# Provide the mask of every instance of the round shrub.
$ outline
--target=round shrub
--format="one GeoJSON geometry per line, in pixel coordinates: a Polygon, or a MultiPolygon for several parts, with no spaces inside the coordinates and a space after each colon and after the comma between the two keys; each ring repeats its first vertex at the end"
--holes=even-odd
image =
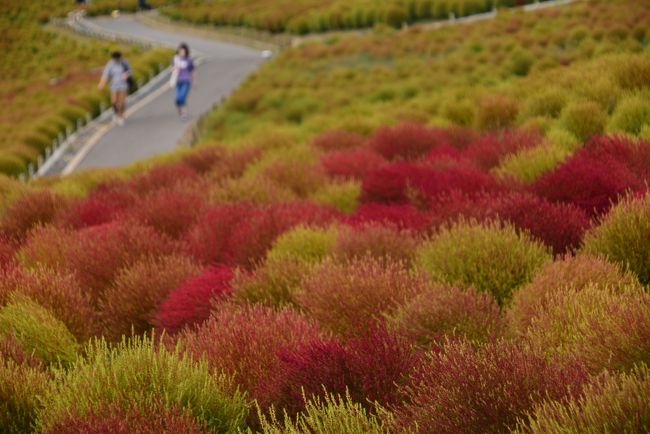
{"type": "Polygon", "coordinates": [[[14,201],[4,214],[0,222],[0,229],[4,232],[16,238],[23,238],[34,226],[50,223],[56,218],[57,214],[65,208],[67,202],[64,198],[53,193],[48,190],[39,190],[25,195],[14,201]]]}
{"type": "Polygon", "coordinates": [[[540,243],[517,231],[513,226],[494,223],[478,224],[474,222],[459,222],[443,229],[429,241],[420,246],[417,253],[416,267],[427,273],[435,280],[453,285],[472,286],[479,290],[490,293],[501,306],[508,303],[516,289],[530,280],[534,274],[551,256],[547,248],[540,243]]]}
{"type": "Polygon", "coordinates": [[[301,225],[294,228],[281,235],[273,244],[267,255],[268,259],[292,258],[310,263],[316,263],[321,261],[332,249],[336,241],[337,235],[337,229],[333,226],[327,229],[306,227],[301,225]]]}
{"type": "Polygon", "coordinates": [[[358,181],[351,180],[344,182],[335,182],[324,185],[311,196],[311,199],[320,204],[327,206],[331,206],[344,213],[351,213],[355,211],[359,204],[359,200],[361,193],[361,183],[358,181]]]}
{"type": "Polygon", "coordinates": [[[483,98],[480,102],[478,108],[475,122],[478,129],[486,131],[493,130],[498,130],[510,127],[516,119],[519,108],[517,102],[507,96],[495,94],[483,98]]]}
{"type": "Polygon", "coordinates": [[[467,158],[472,161],[475,165],[484,170],[489,170],[497,166],[503,158],[519,151],[537,146],[541,143],[541,136],[537,132],[529,130],[507,130],[484,135],[470,143],[465,151],[467,158]]]}
{"type": "Polygon", "coordinates": [[[596,103],[591,101],[581,101],[568,104],[563,110],[561,116],[561,120],[565,128],[579,139],[583,141],[594,135],[601,134],[604,132],[608,119],[607,113],[596,103]]]}
{"type": "Polygon", "coordinates": [[[418,241],[416,235],[408,231],[400,230],[393,226],[384,224],[370,223],[354,227],[344,226],[339,228],[335,244],[332,250],[333,256],[346,260],[371,256],[378,260],[388,261],[395,260],[410,266],[413,260],[418,241]]]}
{"type": "Polygon", "coordinates": [[[201,213],[203,202],[199,194],[191,194],[186,192],[163,189],[155,192],[138,201],[138,204],[127,214],[131,217],[142,224],[147,225],[166,235],[176,239],[182,237],[187,230],[196,220],[201,213]]]}
{"type": "Polygon", "coordinates": [[[621,88],[629,90],[635,90],[650,87],[650,60],[645,56],[637,55],[635,56],[628,56],[624,59],[620,60],[615,63],[614,74],[617,82],[621,88]]]}
{"type": "Polygon", "coordinates": [[[244,421],[248,412],[245,394],[235,390],[231,380],[224,375],[211,373],[205,362],[192,360],[176,351],[172,351],[144,336],[110,348],[104,341],[97,341],[87,348],[87,357],[79,360],[67,371],[58,371],[56,381],[44,401],[45,405],[39,415],[38,426],[40,432],[49,432],[72,415],[83,417],[101,412],[104,408],[122,409],[125,413],[136,412],[146,414],[151,403],[159,403],[167,409],[178,406],[189,414],[201,425],[205,424],[208,432],[230,433],[244,427],[244,421]]]}
{"type": "Polygon", "coordinates": [[[567,97],[567,92],[560,88],[548,87],[544,87],[537,93],[527,99],[521,113],[522,117],[526,118],[530,118],[538,116],[544,116],[554,118],[559,116],[566,103],[567,97]]]}
{"type": "Polygon", "coordinates": [[[426,347],[436,343],[443,343],[446,339],[460,337],[476,342],[484,342],[501,334],[503,328],[499,308],[493,297],[488,294],[478,292],[472,288],[462,290],[455,287],[444,285],[431,285],[422,292],[400,306],[390,317],[389,324],[397,330],[419,344],[426,347]]]}
{"type": "Polygon", "coordinates": [[[546,354],[569,358],[581,357],[592,371],[597,372],[603,369],[625,370],[640,362],[650,363],[650,294],[636,286],[613,288],[604,288],[596,284],[590,284],[582,288],[576,289],[569,288],[547,295],[545,305],[531,322],[524,336],[533,346],[546,354]]]}
{"type": "Polygon", "coordinates": [[[46,364],[54,364],[58,363],[69,364],[77,358],[78,342],[63,323],[52,315],[49,311],[24,295],[14,293],[9,299],[9,303],[0,309],[0,336],[10,336],[15,338],[25,352],[31,352],[46,364]]]}
{"type": "Polygon", "coordinates": [[[409,386],[405,388],[406,398],[403,405],[395,410],[395,429],[399,432],[417,429],[422,433],[454,433],[505,432],[532,409],[535,403],[545,398],[563,400],[578,393],[588,376],[580,364],[564,365],[549,361],[517,344],[500,341],[476,348],[467,342],[451,343],[438,352],[431,353],[425,365],[413,375],[409,386]]]}
{"type": "Polygon", "coordinates": [[[248,303],[258,303],[270,306],[296,305],[296,295],[299,290],[301,281],[310,271],[313,265],[307,262],[290,257],[283,257],[275,259],[268,259],[249,273],[238,271],[233,280],[233,298],[238,301],[248,303]]]}
{"type": "Polygon", "coordinates": [[[646,93],[645,97],[637,95],[626,98],[620,101],[615,110],[608,125],[608,129],[612,131],[620,131],[636,135],[640,134],[642,128],[646,125],[650,125],[650,104],[648,101],[648,96],[646,93]]]}
{"type": "Polygon", "coordinates": [[[137,200],[137,196],[131,191],[122,187],[121,185],[113,185],[109,183],[100,186],[89,194],[84,198],[73,202],[67,211],[60,218],[61,223],[65,226],[70,226],[74,228],[82,228],[107,223],[117,219],[127,209],[133,206],[137,200]]]}
{"type": "Polygon", "coordinates": [[[2,295],[17,292],[30,298],[45,308],[51,311],[54,316],[66,325],[70,332],[80,341],[84,341],[93,336],[97,331],[97,315],[90,296],[81,286],[74,275],[36,265],[35,269],[27,270],[16,268],[3,274],[0,270],[0,305],[4,304],[2,295]]]}
{"type": "Polygon", "coordinates": [[[445,136],[444,131],[430,128],[420,124],[410,122],[406,122],[392,127],[383,127],[377,130],[371,138],[369,144],[372,149],[384,157],[389,160],[413,160],[418,159],[426,154],[429,150],[445,141],[445,136]]]}
{"type": "Polygon", "coordinates": [[[274,371],[263,385],[267,395],[261,399],[262,408],[273,406],[279,410],[285,411],[292,417],[305,408],[306,400],[329,393],[344,395],[349,392],[351,399],[377,412],[376,404],[387,406],[395,405],[400,399],[401,389],[406,383],[410,375],[422,361],[420,355],[412,349],[410,343],[402,338],[384,329],[374,329],[345,343],[332,339],[317,339],[296,348],[281,350],[278,355],[281,361],[280,369],[274,371]]]}
{"type": "Polygon", "coordinates": [[[641,364],[632,369],[629,373],[622,373],[614,374],[606,372],[592,384],[586,386],[582,396],[578,398],[574,398],[567,402],[545,401],[536,405],[524,423],[520,423],[517,432],[534,433],[563,432],[610,432],[631,433],[648,431],[650,427],[650,370],[647,365],[641,364]]]}
{"type": "Polygon", "coordinates": [[[155,326],[155,316],[160,305],[169,295],[176,288],[187,279],[200,274],[200,267],[189,258],[184,256],[164,256],[155,258],[146,257],[120,270],[117,274],[114,281],[104,292],[99,302],[99,313],[103,335],[109,340],[118,341],[130,333],[141,334],[155,326]]]}
{"type": "Polygon", "coordinates": [[[538,313],[543,312],[549,302],[549,298],[568,289],[578,291],[591,285],[595,285],[602,288],[609,288],[615,291],[634,286],[639,286],[638,280],[632,275],[624,272],[616,265],[598,257],[583,254],[576,256],[568,256],[545,265],[536,273],[531,282],[518,290],[514,296],[507,315],[509,325],[513,332],[520,334],[525,333],[527,329],[538,313]]]}
{"type": "Polygon", "coordinates": [[[603,214],[616,202],[629,191],[640,191],[644,189],[642,181],[623,162],[606,155],[596,158],[578,152],[554,170],[545,174],[532,184],[531,189],[534,193],[551,201],[573,204],[581,208],[591,216],[603,214]]]}
{"type": "Polygon", "coordinates": [[[300,291],[297,295],[297,303],[324,327],[338,334],[353,334],[383,320],[382,314],[391,313],[399,305],[421,291],[427,283],[421,276],[412,275],[400,262],[382,261],[367,257],[341,262],[326,260],[318,266],[303,280],[300,291]]]}
{"type": "Polygon", "coordinates": [[[190,278],[174,289],[160,306],[153,321],[157,328],[162,329],[169,333],[174,334],[186,327],[192,327],[200,324],[209,318],[211,301],[229,296],[232,290],[231,283],[233,272],[229,266],[211,266],[200,275],[190,278]]]}
{"type": "Polygon", "coordinates": [[[180,349],[196,359],[205,358],[210,368],[217,371],[223,371],[234,377],[234,381],[255,398],[260,399],[262,395],[261,385],[273,372],[280,370],[280,361],[276,353],[284,348],[294,348],[319,337],[321,331],[314,323],[302,315],[291,309],[274,310],[263,306],[239,306],[224,304],[218,307],[207,321],[195,330],[182,333],[179,340],[180,349]]]}
{"type": "Polygon", "coordinates": [[[600,223],[586,234],[583,247],[584,252],[596,255],[600,255],[634,273],[643,285],[650,285],[650,243],[648,243],[648,233],[650,233],[650,195],[646,194],[643,198],[628,198],[617,205],[602,219],[600,223]]]}
{"type": "Polygon", "coordinates": [[[197,174],[191,166],[182,162],[155,166],[150,170],[137,176],[131,178],[126,182],[124,187],[130,189],[140,196],[153,192],[157,190],[168,189],[182,183],[187,183],[197,178],[197,174]]]}

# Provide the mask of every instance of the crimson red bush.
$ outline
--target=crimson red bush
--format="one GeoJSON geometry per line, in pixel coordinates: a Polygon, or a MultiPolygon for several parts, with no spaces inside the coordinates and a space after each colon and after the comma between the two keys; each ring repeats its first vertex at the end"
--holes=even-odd
{"type": "Polygon", "coordinates": [[[14,242],[10,240],[10,238],[4,235],[0,231],[0,270],[1,270],[10,266],[14,263],[15,259],[15,251],[16,247],[14,242]]]}
{"type": "Polygon", "coordinates": [[[312,144],[316,147],[326,152],[360,147],[365,146],[367,139],[362,135],[342,130],[331,130],[319,134],[313,139],[312,144]]]}
{"type": "Polygon", "coordinates": [[[444,130],[439,129],[429,128],[421,124],[410,122],[404,122],[392,127],[383,127],[378,129],[370,139],[370,147],[389,160],[413,160],[418,159],[424,155],[430,150],[436,146],[447,142],[447,136],[444,130]]]}
{"type": "Polygon", "coordinates": [[[178,333],[182,328],[198,325],[209,318],[211,307],[211,300],[228,296],[232,292],[231,282],[233,275],[232,268],[222,265],[211,267],[198,276],[189,279],[176,288],[160,306],[153,323],[160,329],[164,329],[168,333],[178,333]]]}
{"type": "Polygon", "coordinates": [[[650,143],[640,140],[630,138],[618,135],[609,135],[605,136],[596,136],[586,143],[585,147],[577,151],[576,155],[583,155],[598,160],[612,158],[626,165],[635,175],[641,179],[646,180],[650,179],[650,143]]]}
{"type": "Polygon", "coordinates": [[[382,328],[371,330],[362,336],[344,342],[334,339],[317,339],[296,348],[286,348],[278,353],[281,363],[279,369],[273,372],[263,385],[264,394],[260,401],[263,409],[273,405],[279,411],[285,411],[292,416],[305,408],[305,401],[315,396],[323,396],[327,393],[345,395],[347,391],[352,399],[370,409],[374,408],[375,402],[383,406],[395,404],[400,400],[400,387],[407,383],[410,375],[420,363],[421,355],[413,349],[408,341],[382,328]]]}
{"type": "Polygon", "coordinates": [[[48,190],[38,190],[27,194],[14,201],[8,208],[0,221],[0,230],[6,234],[18,239],[24,238],[30,229],[40,224],[46,224],[54,221],[57,215],[65,209],[67,205],[67,200],[61,196],[55,194],[48,190]]]}
{"type": "Polygon", "coordinates": [[[624,163],[610,156],[603,156],[596,159],[584,154],[574,155],[554,170],[543,175],[531,186],[533,192],[542,197],[555,202],[562,202],[576,205],[592,216],[603,214],[624,195],[629,191],[636,192],[644,191],[645,187],[643,180],[639,179],[624,163]]]}
{"type": "Polygon", "coordinates": [[[391,225],[401,230],[410,230],[417,232],[424,230],[430,226],[430,217],[413,206],[408,204],[374,204],[370,203],[361,205],[355,212],[345,220],[349,224],[354,227],[363,226],[369,224],[376,224],[391,225]]]}
{"type": "Polygon", "coordinates": [[[541,137],[538,132],[531,130],[505,130],[483,136],[468,145],[465,154],[469,160],[479,168],[483,170],[489,170],[498,165],[502,157],[508,154],[515,153],[520,150],[538,145],[541,141],[541,137]]]}
{"type": "Polygon", "coordinates": [[[493,176],[478,169],[462,165],[458,165],[445,168],[424,170],[415,173],[409,177],[408,181],[409,187],[413,190],[411,194],[421,201],[427,204],[439,196],[454,192],[470,193],[493,192],[500,191],[504,189],[493,176]]]}
{"type": "Polygon", "coordinates": [[[110,222],[117,219],[121,213],[135,204],[137,200],[137,196],[131,191],[125,188],[120,184],[113,184],[109,183],[101,186],[92,192],[85,198],[73,202],[69,209],[61,218],[62,224],[76,228],[81,228],[98,225],[110,222]]]}
{"type": "Polygon", "coordinates": [[[516,228],[527,231],[534,237],[539,239],[552,248],[555,254],[562,254],[579,247],[585,232],[591,225],[589,217],[584,210],[572,204],[564,203],[551,203],[541,198],[526,194],[514,194],[510,195],[502,195],[494,200],[491,214],[496,216],[505,221],[512,223],[516,228]]]}
{"type": "Polygon", "coordinates": [[[204,264],[219,263],[225,262],[229,256],[228,250],[230,237],[236,225],[247,218],[253,209],[252,205],[244,203],[236,203],[223,205],[217,207],[209,208],[200,215],[195,223],[188,231],[185,238],[187,250],[191,255],[204,264]]]}
{"type": "Polygon", "coordinates": [[[384,165],[368,172],[362,182],[362,191],[361,198],[362,202],[376,202],[383,203],[402,202],[407,202],[406,190],[409,178],[411,178],[422,171],[421,166],[408,162],[402,162],[384,165]]]}
{"type": "Polygon", "coordinates": [[[350,179],[363,179],[369,171],[377,168],[386,163],[386,161],[382,156],[371,150],[367,149],[351,149],[332,152],[326,154],[322,157],[320,162],[322,167],[329,176],[350,179]]]}
{"type": "Polygon", "coordinates": [[[503,342],[490,343],[477,348],[466,342],[459,342],[446,344],[442,350],[431,353],[428,361],[412,376],[410,385],[405,388],[406,398],[403,405],[396,410],[396,431],[413,429],[417,426],[420,433],[497,433],[507,431],[539,401],[548,398],[560,401],[578,395],[588,378],[585,367],[576,362],[566,365],[560,365],[513,343],[503,342]]]}

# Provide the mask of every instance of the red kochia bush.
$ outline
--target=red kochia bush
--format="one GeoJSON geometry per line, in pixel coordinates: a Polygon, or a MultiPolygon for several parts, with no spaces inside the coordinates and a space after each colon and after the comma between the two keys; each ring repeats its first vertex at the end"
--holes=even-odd
{"type": "Polygon", "coordinates": [[[430,359],[412,376],[411,385],[405,388],[406,398],[403,406],[396,411],[396,423],[398,431],[412,429],[418,426],[421,433],[500,433],[514,427],[518,419],[530,411],[535,403],[546,398],[561,400],[577,395],[588,377],[585,368],[576,362],[570,365],[559,365],[527,350],[522,346],[506,342],[487,344],[477,349],[467,342],[446,344],[442,350],[430,354],[430,359]]]}
{"type": "Polygon", "coordinates": [[[8,267],[12,265],[14,261],[15,243],[11,241],[8,237],[2,235],[0,231],[0,270],[8,267]]]}
{"type": "Polygon", "coordinates": [[[400,162],[382,166],[368,172],[364,178],[362,184],[362,189],[361,200],[364,202],[378,202],[382,203],[403,202],[407,202],[406,190],[409,178],[422,171],[421,167],[413,163],[400,162]]]}
{"type": "Polygon", "coordinates": [[[255,209],[244,217],[234,229],[230,237],[228,251],[229,255],[227,263],[251,267],[263,258],[275,239],[284,232],[299,224],[314,226],[326,225],[340,217],[340,212],[333,207],[321,205],[311,202],[300,202],[278,203],[255,209]]]}
{"type": "Polygon", "coordinates": [[[371,409],[376,402],[384,406],[398,403],[400,396],[400,387],[404,385],[413,371],[420,363],[421,355],[413,350],[409,342],[384,329],[374,329],[361,336],[344,343],[335,339],[318,339],[296,348],[288,348],[279,352],[280,367],[268,377],[263,389],[266,394],[260,400],[263,409],[273,404],[278,411],[286,410],[292,416],[304,409],[305,403],[303,396],[309,399],[314,396],[322,396],[327,393],[345,395],[347,390],[353,400],[371,409]]]}
{"type": "Polygon", "coordinates": [[[393,127],[383,127],[377,130],[370,140],[370,147],[389,160],[414,160],[419,158],[426,154],[429,150],[436,146],[447,142],[447,137],[444,130],[429,128],[423,125],[412,122],[404,122],[393,127]]]}
{"type": "Polygon", "coordinates": [[[102,403],[96,408],[83,415],[73,412],[59,419],[44,432],[48,434],[65,434],[69,433],[88,434],[150,434],[155,433],[178,434],[198,434],[207,433],[208,429],[204,426],[187,410],[180,407],[176,404],[168,404],[161,402],[147,403],[145,410],[142,403],[134,403],[128,410],[119,405],[102,403]]]}
{"type": "Polygon", "coordinates": [[[386,161],[382,156],[371,150],[365,149],[352,149],[332,152],[324,155],[321,159],[321,165],[325,171],[329,176],[336,177],[358,179],[363,179],[369,171],[377,168],[386,163],[386,161]]]}
{"type": "Polygon", "coordinates": [[[82,228],[107,223],[117,219],[122,212],[135,204],[137,197],[133,192],[125,188],[120,184],[114,184],[108,183],[91,192],[87,197],[74,202],[66,213],[64,213],[61,219],[63,224],[75,228],[82,228]]]}
{"type": "Polygon", "coordinates": [[[169,189],[157,191],[149,195],[142,200],[130,211],[129,215],[137,221],[151,227],[164,234],[168,235],[173,238],[178,238],[182,236],[194,222],[200,214],[203,206],[203,202],[199,193],[191,193],[169,189]]]}
{"type": "Polygon", "coordinates": [[[404,204],[394,204],[390,205],[382,204],[362,204],[355,212],[355,213],[347,218],[346,222],[354,227],[364,226],[370,224],[377,224],[390,225],[402,230],[411,230],[415,232],[421,231],[429,227],[430,223],[430,219],[428,215],[420,211],[412,205],[404,204]]]}
{"type": "Polygon", "coordinates": [[[154,325],[154,317],[160,305],[168,296],[170,292],[191,276],[195,276],[200,272],[200,268],[188,257],[176,255],[155,258],[147,257],[141,259],[132,264],[121,269],[117,274],[113,283],[105,291],[99,302],[99,311],[104,335],[110,340],[119,341],[123,335],[129,335],[132,329],[136,335],[150,330],[154,325]]]}
{"type": "Polygon", "coordinates": [[[220,206],[208,209],[199,216],[196,222],[188,231],[186,237],[187,251],[194,257],[201,262],[205,264],[225,262],[229,255],[229,242],[232,232],[237,224],[246,219],[253,209],[252,205],[241,203],[234,203],[220,206]]]}
{"type": "Polygon", "coordinates": [[[211,306],[211,300],[227,296],[232,292],[231,281],[234,273],[230,267],[221,265],[208,268],[203,274],[189,279],[176,288],[161,305],[156,315],[154,322],[159,329],[163,329],[170,333],[175,333],[186,327],[196,326],[209,318],[211,306]]]}
{"type": "Polygon", "coordinates": [[[347,226],[340,227],[337,233],[336,242],[332,254],[338,258],[345,259],[361,258],[365,256],[371,256],[377,259],[386,261],[395,260],[401,261],[405,264],[411,264],[414,257],[418,241],[417,237],[409,231],[403,231],[390,224],[361,224],[353,227],[347,226]]]}
{"type": "Polygon", "coordinates": [[[609,135],[607,136],[595,136],[581,149],[576,153],[598,160],[612,158],[622,163],[627,167],[638,177],[645,180],[650,179],[650,143],[617,135],[609,135]]]}
{"type": "Polygon", "coordinates": [[[286,347],[288,351],[319,338],[320,330],[316,324],[304,316],[291,309],[276,310],[258,305],[246,306],[237,306],[226,303],[219,306],[208,320],[197,329],[183,332],[179,341],[182,350],[197,358],[205,357],[208,364],[213,368],[234,376],[235,382],[251,394],[252,398],[260,398],[266,394],[260,390],[261,385],[270,375],[280,369],[281,363],[276,353],[286,347]]]}
{"type": "Polygon", "coordinates": [[[645,189],[644,181],[637,176],[622,162],[611,156],[605,155],[600,156],[596,159],[584,153],[578,153],[570,158],[554,170],[543,175],[531,186],[533,192],[552,201],[570,203],[579,207],[592,216],[599,215],[607,211],[610,207],[614,203],[628,191],[639,192],[645,189]]]}
{"type": "Polygon", "coordinates": [[[52,222],[59,213],[67,206],[67,200],[61,196],[55,194],[47,190],[41,190],[29,193],[13,202],[0,221],[0,229],[7,234],[15,238],[23,238],[29,230],[39,224],[46,224],[52,222]]]}
{"type": "Polygon", "coordinates": [[[343,130],[329,130],[318,135],[313,139],[312,144],[316,147],[326,152],[361,147],[366,144],[367,140],[364,136],[343,130]]]}
{"type": "Polygon", "coordinates": [[[488,170],[498,165],[500,161],[505,155],[514,153],[522,149],[529,148],[539,144],[541,140],[540,134],[534,131],[510,130],[512,131],[503,131],[483,136],[470,144],[465,151],[466,157],[481,169],[488,170]]]}
{"type": "Polygon", "coordinates": [[[519,229],[527,231],[534,237],[539,239],[552,248],[555,254],[561,254],[573,249],[578,248],[585,232],[590,226],[590,220],[585,211],[571,204],[561,203],[552,203],[540,198],[525,194],[502,195],[494,200],[491,215],[496,215],[501,219],[509,222],[519,229]]]}

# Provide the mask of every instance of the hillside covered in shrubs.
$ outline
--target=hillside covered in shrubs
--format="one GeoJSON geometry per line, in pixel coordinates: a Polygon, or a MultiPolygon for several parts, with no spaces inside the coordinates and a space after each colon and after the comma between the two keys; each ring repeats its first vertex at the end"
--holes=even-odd
{"type": "Polygon", "coordinates": [[[312,43],[286,51],[265,65],[208,118],[198,146],[118,171],[91,172],[27,184],[0,177],[0,426],[6,432],[179,433],[522,433],[647,432],[650,428],[650,110],[650,5],[631,0],[582,2],[534,13],[502,13],[493,21],[436,30],[388,30],[312,43]]]}

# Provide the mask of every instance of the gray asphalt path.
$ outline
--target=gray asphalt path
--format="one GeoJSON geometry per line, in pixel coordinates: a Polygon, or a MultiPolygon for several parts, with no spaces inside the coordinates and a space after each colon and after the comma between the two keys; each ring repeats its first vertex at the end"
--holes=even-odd
{"type": "Polygon", "coordinates": [[[211,109],[213,105],[234,90],[263,60],[259,51],[223,42],[154,29],[139,22],[129,15],[118,18],[99,18],[92,21],[96,24],[110,31],[155,41],[174,47],[185,41],[191,49],[198,50],[204,59],[203,63],[197,67],[195,80],[188,99],[189,121],[180,121],[174,103],[174,91],[169,88],[161,95],[137,111],[127,119],[124,126],[111,128],[96,144],[75,169],[77,171],[93,168],[119,166],[173,150],[191,122],[202,114],[211,109]]]}

